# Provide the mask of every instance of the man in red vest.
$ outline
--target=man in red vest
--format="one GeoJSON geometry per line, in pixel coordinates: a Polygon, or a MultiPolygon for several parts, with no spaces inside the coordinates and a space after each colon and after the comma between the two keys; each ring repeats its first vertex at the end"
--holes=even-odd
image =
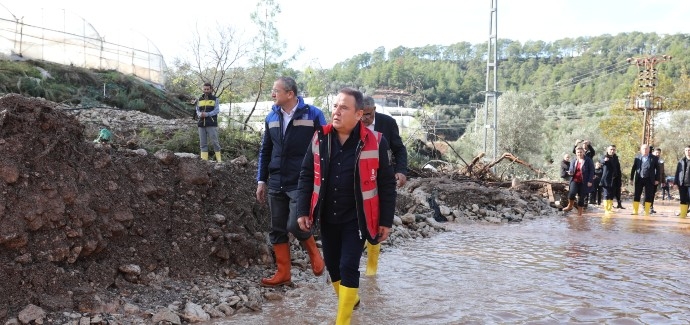
{"type": "Polygon", "coordinates": [[[365,240],[372,244],[377,244],[387,239],[393,222],[396,195],[394,171],[387,154],[389,147],[386,139],[378,132],[369,130],[361,121],[364,105],[362,92],[346,87],[340,91],[332,109],[332,123],[324,126],[316,131],[305,156],[299,180],[298,223],[302,230],[309,231],[315,222],[320,222],[323,253],[326,266],[339,299],[336,324],[349,324],[353,309],[359,301],[358,291],[360,274],[359,267],[362,248],[365,240]]]}

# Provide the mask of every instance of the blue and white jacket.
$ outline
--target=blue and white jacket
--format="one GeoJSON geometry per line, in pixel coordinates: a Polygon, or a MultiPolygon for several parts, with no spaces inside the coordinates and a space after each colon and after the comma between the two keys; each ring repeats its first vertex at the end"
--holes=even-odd
{"type": "Polygon", "coordinates": [[[291,120],[287,127],[284,135],[282,131],[284,123],[280,106],[274,105],[265,120],[265,130],[259,154],[257,181],[262,181],[267,183],[269,189],[281,191],[291,191],[297,189],[301,165],[317,126],[325,125],[326,121],[322,111],[317,107],[305,104],[302,96],[297,96],[298,104],[291,120]]]}

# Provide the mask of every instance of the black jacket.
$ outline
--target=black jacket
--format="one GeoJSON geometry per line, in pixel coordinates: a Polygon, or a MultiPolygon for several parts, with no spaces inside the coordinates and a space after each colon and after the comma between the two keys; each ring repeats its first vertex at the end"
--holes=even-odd
{"type": "Polygon", "coordinates": [[[646,178],[651,178],[655,181],[660,181],[661,173],[658,157],[651,154],[648,155],[647,161],[643,163],[641,154],[639,154],[635,157],[633,165],[631,169],[631,173],[630,180],[632,181],[637,178],[644,176],[646,178]]]}
{"type": "Polygon", "coordinates": [[[679,160],[674,178],[674,182],[677,186],[681,186],[686,187],[690,186],[690,160],[685,157],[679,160]]]}
{"type": "Polygon", "coordinates": [[[562,160],[561,162],[560,169],[560,177],[566,181],[570,181],[571,177],[568,173],[570,166],[570,162],[566,160],[562,160]]]}
{"type": "Polygon", "coordinates": [[[196,114],[200,117],[200,113],[205,113],[207,114],[204,118],[199,118],[197,123],[198,127],[218,127],[218,122],[219,104],[217,96],[202,94],[197,101],[196,108],[196,114]]]}
{"type": "Polygon", "coordinates": [[[600,184],[603,187],[613,187],[621,183],[621,168],[619,160],[617,155],[610,156],[607,154],[599,161],[602,165],[602,174],[600,184]]]}
{"type": "MultiPolygon", "coordinates": [[[[314,185],[314,157],[311,145],[309,145],[303,161],[299,179],[299,197],[297,206],[298,216],[310,215],[310,210],[313,208],[314,222],[320,221],[323,206],[322,202],[326,197],[324,190],[328,188],[328,184],[322,183],[329,179],[330,149],[330,141],[329,137],[337,135],[335,130],[326,135],[320,126],[316,133],[320,142],[319,151],[321,155],[321,174],[322,182],[320,187],[319,200],[314,208],[310,206],[314,185]]],[[[384,136],[379,143],[379,166],[376,179],[379,201],[379,226],[392,227],[394,217],[396,197],[396,185],[393,169],[388,158],[388,144],[384,136]]],[[[355,189],[356,210],[360,232],[370,243],[377,243],[374,239],[370,237],[365,218],[363,204],[363,194],[360,188],[359,167],[359,158],[364,142],[360,139],[357,148],[357,157],[354,183],[355,189]]],[[[360,125],[351,136],[358,134],[359,127],[365,127],[360,121],[360,125]]]]}
{"type": "Polygon", "coordinates": [[[399,129],[396,120],[388,115],[376,112],[375,115],[374,130],[382,133],[388,142],[392,153],[393,159],[392,163],[394,167],[395,173],[401,173],[405,175],[407,174],[407,152],[403,142],[399,134],[399,129]]]}

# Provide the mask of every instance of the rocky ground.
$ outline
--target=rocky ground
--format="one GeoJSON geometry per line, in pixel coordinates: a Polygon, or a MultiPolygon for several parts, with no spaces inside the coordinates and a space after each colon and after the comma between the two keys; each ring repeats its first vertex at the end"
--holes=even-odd
{"type": "MultiPolygon", "coordinates": [[[[267,234],[269,220],[266,207],[254,202],[256,164],[242,157],[223,163],[202,161],[196,155],[163,151],[151,153],[141,149],[95,144],[85,137],[85,129],[117,125],[132,127],[138,116],[84,114],[59,108],[57,104],[41,99],[7,95],[0,99],[0,289],[0,321],[7,324],[51,323],[74,324],[190,323],[246,312],[260,312],[264,301],[284,298],[293,287],[270,289],[259,287],[259,279],[273,273],[273,257],[267,234]]],[[[411,179],[398,193],[396,220],[392,235],[385,245],[395,245],[412,238],[427,237],[444,230],[443,222],[512,222],[558,214],[539,185],[505,187],[457,177],[436,176],[411,179]]],[[[318,280],[310,273],[307,256],[297,242],[292,243],[293,281],[305,285],[318,280]]],[[[176,121],[165,121],[164,125],[177,125],[176,121]]],[[[142,118],[150,125],[154,117],[142,118]]],[[[187,127],[188,122],[179,122],[180,127],[187,127]]]]}

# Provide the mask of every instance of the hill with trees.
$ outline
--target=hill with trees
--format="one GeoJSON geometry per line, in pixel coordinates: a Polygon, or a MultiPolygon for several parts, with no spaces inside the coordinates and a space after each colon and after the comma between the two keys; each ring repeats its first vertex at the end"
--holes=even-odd
{"type": "MultiPolygon", "coordinates": [[[[201,82],[212,81],[223,102],[270,100],[269,84],[281,74],[296,77],[304,95],[317,97],[317,105],[328,110],[325,98],[346,86],[357,88],[368,94],[378,95],[387,100],[387,105],[420,108],[420,124],[413,134],[406,134],[409,145],[416,141],[448,142],[453,150],[444,156],[412,155],[411,162],[419,166],[432,159],[442,159],[457,163],[475,156],[484,149],[484,99],[487,45],[462,42],[449,45],[432,45],[416,48],[397,47],[388,51],[381,46],[370,53],[361,53],[328,69],[311,67],[299,72],[287,66],[297,53],[285,57],[272,44],[281,40],[267,22],[272,16],[255,15],[257,24],[266,28],[262,38],[254,39],[253,52],[245,50],[248,46],[237,38],[226,37],[221,45],[197,39],[198,52],[197,63],[179,60],[168,71],[166,90],[161,90],[136,78],[111,71],[96,71],[35,61],[15,62],[1,59],[0,93],[14,92],[83,107],[103,105],[140,111],[169,118],[185,117],[191,114],[190,101],[197,96],[201,82]],[[203,46],[219,46],[226,51],[203,51],[203,46]],[[219,53],[216,57],[200,56],[208,52],[219,53]],[[213,64],[220,61],[230,63],[226,65],[213,64]],[[239,60],[251,56],[252,60],[239,60]]],[[[625,166],[640,145],[642,128],[642,113],[630,109],[631,99],[639,93],[636,83],[639,68],[626,59],[667,55],[673,58],[658,65],[656,94],[664,98],[665,111],[656,113],[661,119],[655,125],[655,145],[665,147],[668,160],[679,158],[683,146],[690,142],[681,132],[690,100],[690,80],[688,73],[690,38],[687,34],[662,35],[633,32],[559,40],[554,42],[532,41],[524,43],[503,39],[498,40],[499,138],[498,151],[512,153],[527,160],[543,171],[543,176],[518,168],[507,173],[524,177],[556,177],[555,166],[564,152],[569,152],[575,139],[590,139],[600,154],[607,144],[617,144],[625,166]]],[[[234,35],[232,28],[219,28],[216,35],[234,35]]],[[[487,112],[489,121],[493,121],[492,112],[487,112]]]]}

